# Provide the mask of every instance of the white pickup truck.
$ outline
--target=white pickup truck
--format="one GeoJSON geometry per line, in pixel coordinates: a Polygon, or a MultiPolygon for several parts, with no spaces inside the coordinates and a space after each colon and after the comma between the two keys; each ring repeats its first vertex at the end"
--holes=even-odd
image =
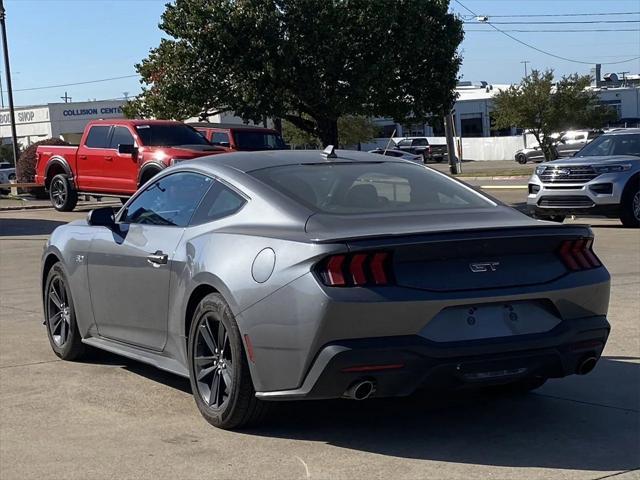
{"type": "MultiPolygon", "coordinates": [[[[12,180],[16,180],[16,172],[14,168],[11,163],[7,162],[0,162],[0,184],[8,184],[12,180]]],[[[0,190],[8,191],[8,188],[4,187],[0,187],[0,190]]]]}

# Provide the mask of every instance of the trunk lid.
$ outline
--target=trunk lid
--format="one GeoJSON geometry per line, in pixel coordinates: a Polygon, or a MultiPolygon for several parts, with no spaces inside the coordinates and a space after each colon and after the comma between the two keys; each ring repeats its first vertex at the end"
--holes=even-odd
{"type": "Polygon", "coordinates": [[[532,220],[514,211],[515,215],[506,215],[500,206],[499,223],[494,213],[468,211],[464,214],[448,214],[439,217],[429,213],[429,221],[413,218],[413,222],[402,226],[392,219],[367,228],[360,223],[361,219],[352,219],[349,229],[350,238],[344,238],[351,252],[384,250],[391,253],[395,283],[402,287],[439,292],[512,287],[541,284],[552,281],[566,274],[567,270],[558,254],[561,244],[564,240],[591,236],[590,228],[581,226],[565,226],[532,220]],[[383,234],[371,235],[374,230],[383,234]]]}

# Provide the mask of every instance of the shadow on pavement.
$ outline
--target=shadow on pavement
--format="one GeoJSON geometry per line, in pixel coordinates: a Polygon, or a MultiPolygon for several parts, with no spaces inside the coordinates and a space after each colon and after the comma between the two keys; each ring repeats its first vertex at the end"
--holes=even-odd
{"type": "MultiPolygon", "coordinates": [[[[374,399],[362,402],[342,400],[275,403],[265,424],[259,427],[242,430],[238,434],[319,442],[339,447],[394,457],[491,466],[543,468],[602,471],[621,471],[639,468],[640,422],[638,416],[640,405],[640,364],[603,357],[594,372],[587,376],[575,376],[551,381],[539,390],[528,394],[507,396],[488,392],[419,393],[408,398],[374,399]]],[[[192,393],[188,380],[109,353],[96,351],[88,361],[92,363],[119,364],[129,371],[187,393],[192,393]]]]}
{"type": "Polygon", "coordinates": [[[485,392],[428,395],[423,393],[407,398],[373,400],[364,402],[342,401],[288,403],[279,405],[279,410],[265,427],[243,432],[261,436],[322,442],[339,447],[398,457],[457,463],[499,466],[608,471],[630,470],[640,467],[640,456],[636,448],[640,443],[640,423],[638,418],[640,365],[602,358],[592,377],[575,377],[555,381],[535,392],[518,396],[502,396],[485,392]],[[609,407],[590,400],[591,392],[621,389],[626,402],[636,408],[609,407]],[[582,388],[571,388],[560,396],[554,395],[555,383],[560,386],[572,378],[582,384],[582,388]]]}
{"type": "Polygon", "coordinates": [[[0,218],[0,237],[5,236],[18,236],[41,235],[49,235],[58,226],[66,224],[68,222],[39,219],[3,218],[0,218]]]}

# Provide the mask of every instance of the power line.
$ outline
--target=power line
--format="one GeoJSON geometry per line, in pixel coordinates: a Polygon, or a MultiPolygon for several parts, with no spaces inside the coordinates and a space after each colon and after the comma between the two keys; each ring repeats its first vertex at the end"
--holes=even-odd
{"type": "Polygon", "coordinates": [[[633,15],[640,15],[640,11],[636,12],[614,12],[592,13],[569,13],[539,14],[515,14],[509,15],[505,14],[491,15],[487,15],[488,17],[503,18],[518,18],[541,17],[569,17],[592,16],[610,16],[633,15]]]}
{"type": "Polygon", "coordinates": [[[115,77],[93,80],[71,83],[52,85],[43,86],[27,88],[19,89],[14,89],[13,92],[19,92],[40,90],[71,86],[90,84],[97,83],[105,82],[129,78],[139,77],[141,75],[136,74],[130,75],[115,77]]]}
{"type": "Polygon", "coordinates": [[[546,32],[557,33],[581,33],[588,32],[586,33],[595,32],[636,32],[640,33],[640,29],[504,29],[498,32],[494,30],[480,29],[465,29],[465,32],[499,33],[506,32],[515,32],[524,33],[533,32],[542,33],[546,32]]]}
{"type": "MultiPolygon", "coordinates": [[[[495,26],[489,22],[485,22],[494,29],[515,41],[527,47],[549,56],[574,63],[592,65],[596,63],[606,64],[610,65],[624,63],[638,59],[640,57],[636,57],[621,61],[613,62],[586,62],[565,57],[546,51],[527,43],[508,33],[495,26]]],[[[467,7],[458,0],[453,0],[459,5],[477,18],[479,15],[467,7]]]]}
{"type": "MultiPolygon", "coordinates": [[[[552,25],[575,24],[611,24],[634,23],[640,23],[640,20],[579,20],[575,21],[506,21],[490,22],[493,24],[515,25],[542,24],[552,25]]],[[[463,23],[467,24],[488,23],[488,21],[484,22],[480,21],[464,21],[463,23]]],[[[486,16],[487,18],[491,18],[490,16],[486,16]]]]}

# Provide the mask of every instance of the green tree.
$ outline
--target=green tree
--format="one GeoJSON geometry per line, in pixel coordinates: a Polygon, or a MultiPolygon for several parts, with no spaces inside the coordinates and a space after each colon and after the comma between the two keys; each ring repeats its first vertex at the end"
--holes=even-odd
{"type": "Polygon", "coordinates": [[[391,117],[399,121],[427,121],[431,114],[449,111],[455,98],[454,91],[461,60],[456,51],[463,38],[462,21],[448,11],[449,0],[257,0],[175,0],[162,15],[160,27],[168,36],[136,68],[142,77],[143,93],[124,108],[128,116],[179,118],[194,116],[205,117],[216,112],[231,111],[248,121],[261,121],[266,117],[281,118],[321,140],[324,145],[338,142],[338,119],[346,115],[391,117]]]}
{"type": "MultiPolygon", "coordinates": [[[[376,136],[378,129],[368,118],[359,116],[347,115],[338,118],[338,128],[339,136],[337,144],[341,146],[351,146],[371,139],[376,136]]],[[[318,137],[308,132],[306,132],[298,128],[290,122],[285,121],[283,125],[283,136],[288,143],[295,146],[319,147],[322,143],[318,137]]]]}
{"type": "Polygon", "coordinates": [[[563,77],[555,84],[553,70],[539,71],[534,69],[530,75],[524,78],[519,85],[514,85],[496,95],[493,100],[494,106],[493,116],[495,120],[494,129],[500,129],[515,126],[529,130],[539,143],[547,161],[556,158],[555,144],[560,140],[551,134],[577,128],[600,128],[608,121],[615,118],[615,111],[606,106],[599,104],[597,94],[588,88],[592,77],[575,74],[563,77]]]}

